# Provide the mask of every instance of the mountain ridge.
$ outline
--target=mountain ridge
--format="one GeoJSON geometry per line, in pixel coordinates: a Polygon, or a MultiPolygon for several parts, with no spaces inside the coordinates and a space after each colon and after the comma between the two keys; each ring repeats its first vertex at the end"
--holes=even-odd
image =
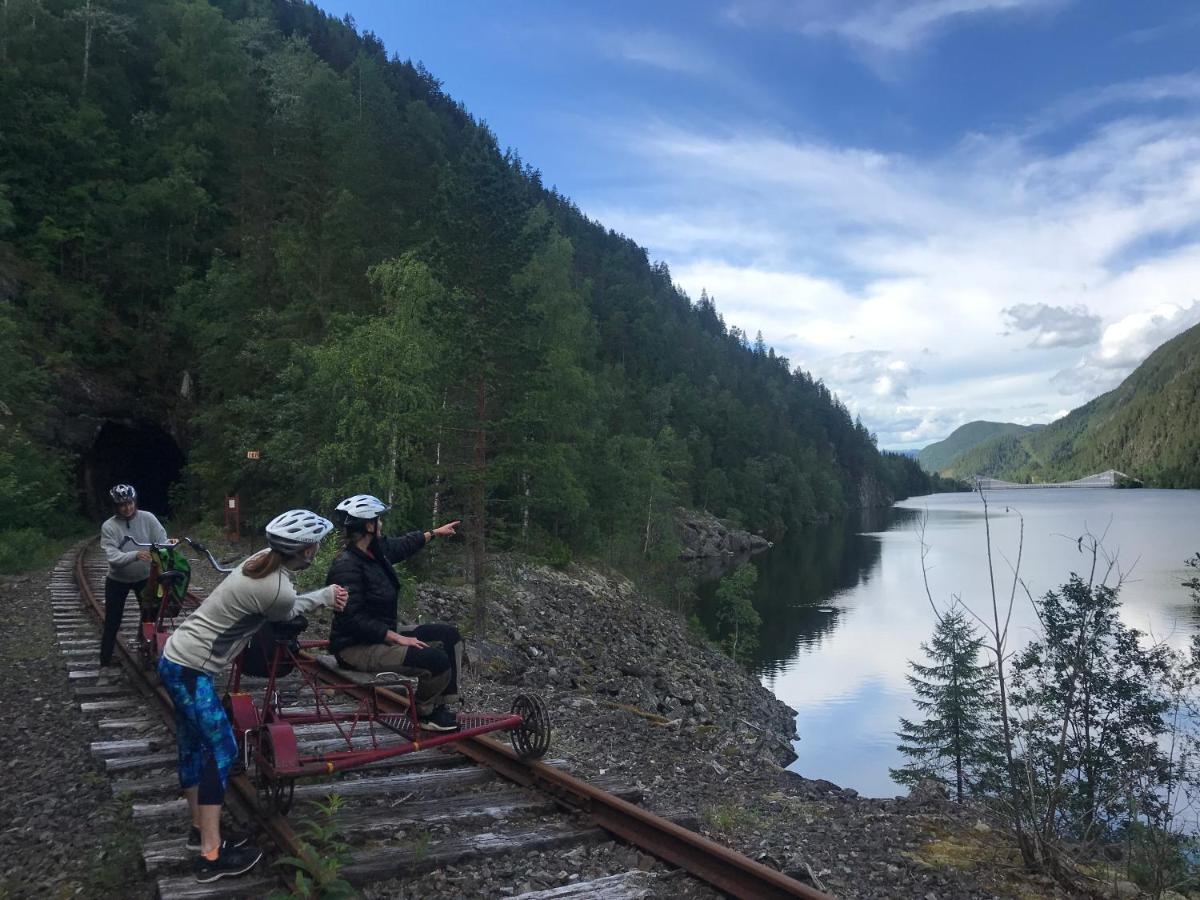
{"type": "Polygon", "coordinates": [[[1153,487],[1200,488],[1200,325],[1194,325],[1162,344],[1114,389],[1096,397],[1052,423],[1032,433],[996,435],[957,456],[944,471],[964,479],[980,473],[1018,482],[1044,482],[1070,480],[1114,468],[1153,487]]]}
{"type": "Polygon", "coordinates": [[[947,469],[956,458],[976,446],[999,435],[1017,434],[1044,426],[1038,425],[1025,426],[1014,423],[1003,423],[984,420],[976,420],[960,426],[944,439],[926,446],[919,451],[916,458],[921,466],[930,473],[936,473],[947,469]]]}

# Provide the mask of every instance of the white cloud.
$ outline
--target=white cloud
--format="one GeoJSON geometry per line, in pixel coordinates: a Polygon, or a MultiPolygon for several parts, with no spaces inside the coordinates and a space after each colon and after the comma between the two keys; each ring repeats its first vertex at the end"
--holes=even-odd
{"type": "MultiPolygon", "coordinates": [[[[670,264],[674,278],[695,298],[706,288],[729,323],[762,335],[776,350],[824,379],[878,433],[883,446],[903,446],[938,438],[973,418],[1043,423],[1121,379],[1156,345],[1187,325],[1200,277],[1200,197],[1200,111],[1186,105],[1154,118],[1130,115],[1093,128],[1071,144],[1049,152],[1026,132],[970,136],[933,161],[773,133],[700,131],[659,122],[617,129],[641,160],[637,202],[624,208],[607,196],[603,216],[670,264]],[[908,370],[878,369],[895,361],[908,370]]],[[[1158,95],[1129,89],[1128,97],[1158,95]]]]}
{"type": "Polygon", "coordinates": [[[710,59],[710,55],[671,36],[660,32],[643,30],[631,32],[605,32],[597,34],[596,38],[599,49],[606,55],[626,61],[670,72],[691,75],[704,75],[714,72],[714,65],[710,59]]]}
{"type": "Polygon", "coordinates": [[[1200,302],[1194,301],[1187,306],[1165,303],[1151,310],[1133,313],[1108,326],[1105,330],[1098,347],[1071,367],[1056,373],[1052,380],[1063,394],[1075,394],[1083,392],[1096,395],[1116,387],[1125,376],[1160,345],[1182,331],[1200,322],[1200,302]]]}
{"type": "Polygon", "coordinates": [[[908,52],[948,28],[967,19],[1004,14],[1045,12],[1066,5],[1062,0],[739,0],[727,6],[723,14],[727,20],[743,27],[764,26],[785,28],[807,36],[836,36],[855,44],[890,52],[908,52]]]}
{"type": "Polygon", "coordinates": [[[891,358],[887,351],[867,350],[843,354],[830,361],[829,378],[835,383],[868,389],[872,397],[882,400],[903,401],[907,396],[910,383],[921,376],[921,372],[904,360],[891,358]]]}
{"type": "Polygon", "coordinates": [[[1049,348],[1062,346],[1075,347],[1092,344],[1101,335],[1101,318],[1081,306],[1069,308],[1039,304],[1019,304],[1001,310],[1011,326],[1016,331],[1035,332],[1030,347],[1049,348]]]}

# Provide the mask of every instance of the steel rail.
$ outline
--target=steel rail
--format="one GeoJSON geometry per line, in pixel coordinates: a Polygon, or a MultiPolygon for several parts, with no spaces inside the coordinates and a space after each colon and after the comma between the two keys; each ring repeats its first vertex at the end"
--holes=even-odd
{"type": "MultiPolygon", "coordinates": [[[[316,866],[318,861],[313,859],[283,814],[265,812],[257,802],[257,790],[245,774],[230,776],[229,785],[233,794],[233,805],[247,821],[257,822],[283,856],[292,856],[316,866]]],[[[161,685],[153,683],[124,641],[117,639],[115,648],[122,665],[131,676],[131,681],[142,695],[158,701],[153,707],[173,735],[175,731],[174,708],[169,695],[161,685]]],[[[84,558],[87,548],[100,540],[96,537],[76,550],[75,576],[78,589],[86,604],[102,625],[104,618],[104,605],[97,599],[84,570],[84,558]]],[[[290,890],[295,888],[294,878],[276,868],[274,872],[290,890]]]]}
{"type": "MultiPolygon", "coordinates": [[[[521,760],[511,749],[481,734],[446,746],[517,784],[543,791],[566,809],[588,815],[596,826],[664,861],[681,868],[738,900],[778,900],[785,897],[806,900],[835,900],[827,894],[573,776],[547,763],[521,760]]],[[[230,777],[239,810],[260,824],[283,854],[307,860],[308,854],[283,814],[265,812],[257,801],[257,790],[245,774],[230,777]]],[[[158,698],[157,711],[174,732],[173,706],[164,688],[153,684],[122,640],[116,642],[123,666],[134,676],[141,692],[158,698]]],[[[103,608],[88,583],[83,567],[85,549],[81,546],[76,555],[76,582],[95,615],[103,622],[103,608]]],[[[393,691],[374,686],[380,705],[398,713],[407,710],[407,698],[393,691]]],[[[369,689],[339,682],[335,674],[315,665],[314,676],[325,683],[337,684],[343,693],[359,697],[369,689]]]]}
{"type": "MultiPolygon", "coordinates": [[[[481,735],[453,743],[452,747],[478,764],[490,768],[509,781],[541,790],[569,809],[588,815],[595,824],[617,837],[703,880],[732,896],[746,900],[777,900],[781,898],[801,898],[805,900],[834,900],[831,896],[733,850],[543,762],[521,760],[514,751],[494,739],[481,735]]],[[[406,698],[385,688],[375,688],[382,708],[385,703],[397,711],[407,708],[406,698]]]]}

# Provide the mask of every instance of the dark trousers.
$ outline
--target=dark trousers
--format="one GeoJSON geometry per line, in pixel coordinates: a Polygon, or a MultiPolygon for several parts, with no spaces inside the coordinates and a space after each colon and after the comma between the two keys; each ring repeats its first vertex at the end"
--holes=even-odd
{"type": "Polygon", "coordinates": [[[106,577],[105,582],[105,614],[100,651],[100,664],[104,666],[110,663],[123,616],[126,601],[129,591],[133,590],[136,598],[146,584],[146,580],[132,583],[116,581],[106,577]]]}
{"type": "Polygon", "coordinates": [[[453,705],[458,702],[458,678],[463,662],[463,642],[460,634],[454,626],[442,624],[425,624],[412,627],[400,627],[397,632],[431,644],[426,649],[384,644],[368,644],[345,647],[337,653],[337,660],[343,667],[363,672],[392,672],[417,679],[417,701],[419,713],[426,716],[439,704],[453,705]]]}
{"type": "Polygon", "coordinates": [[[443,693],[453,702],[457,701],[459,671],[462,655],[462,638],[456,626],[444,624],[423,624],[399,631],[402,635],[414,637],[432,646],[423,649],[407,647],[404,662],[406,666],[429,671],[433,675],[440,675],[448,670],[449,678],[443,693]]]}

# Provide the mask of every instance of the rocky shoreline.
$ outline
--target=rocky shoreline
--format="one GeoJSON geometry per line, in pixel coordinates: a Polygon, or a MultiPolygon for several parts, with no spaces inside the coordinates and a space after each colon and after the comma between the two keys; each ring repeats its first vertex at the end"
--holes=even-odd
{"type": "MultiPolygon", "coordinates": [[[[1051,890],[1014,874],[1007,860],[991,871],[966,871],[945,865],[947,848],[991,846],[993,836],[972,811],[945,802],[935,795],[901,799],[871,799],[823,780],[805,778],[784,768],[794,760],[795,713],[734,662],[687,628],[681,616],[653,604],[625,577],[576,565],[559,570],[514,557],[491,560],[489,642],[468,641],[488,662],[476,665],[466,690],[471,706],[503,709],[517,691],[535,691],[546,699],[556,729],[552,752],[582,778],[619,777],[645,789],[648,807],[663,814],[686,814],[696,819],[703,834],[840,897],[926,899],[1054,896],[1051,890]]],[[[418,587],[419,611],[426,621],[470,622],[470,588],[429,583],[418,587]]]]}

